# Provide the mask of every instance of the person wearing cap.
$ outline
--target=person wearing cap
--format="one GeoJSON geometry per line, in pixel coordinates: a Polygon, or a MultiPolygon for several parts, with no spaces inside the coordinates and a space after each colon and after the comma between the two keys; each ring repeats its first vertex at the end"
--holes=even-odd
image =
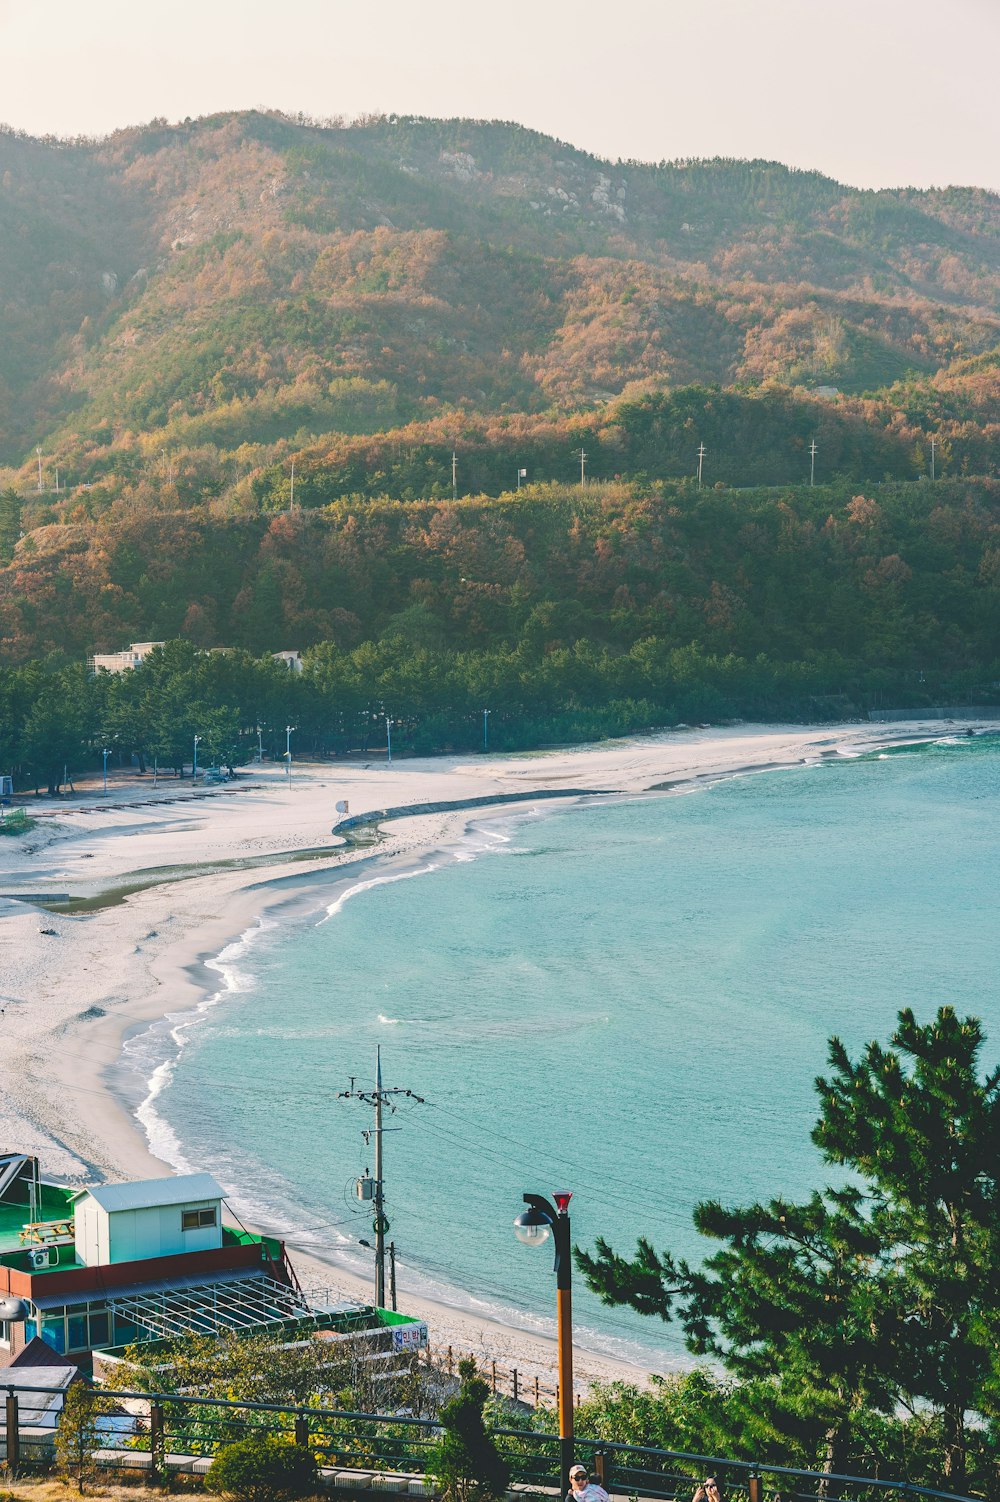
{"type": "Polygon", "coordinates": [[[571,1488],[567,1498],[567,1502],[610,1502],[609,1496],[605,1489],[596,1482],[590,1480],[586,1469],[580,1464],[575,1464],[570,1468],[569,1476],[571,1488]]]}

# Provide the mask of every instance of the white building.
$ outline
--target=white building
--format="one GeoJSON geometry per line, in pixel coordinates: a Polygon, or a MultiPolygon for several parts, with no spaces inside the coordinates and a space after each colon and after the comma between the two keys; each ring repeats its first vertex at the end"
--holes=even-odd
{"type": "Polygon", "coordinates": [[[140,665],[153,650],[165,646],[164,642],[149,641],[151,642],[132,643],[128,649],[116,653],[106,654],[95,654],[90,660],[91,668],[95,673],[102,670],[113,673],[120,673],[131,670],[140,665]]]}
{"type": "Polygon", "coordinates": [[[103,1185],[80,1191],[75,1206],[75,1238],[77,1259],[85,1266],[97,1266],[218,1249],[223,1245],[222,1216],[223,1191],[211,1174],[198,1173],[162,1179],[103,1185]]]}
{"type": "Polygon", "coordinates": [[[291,672],[301,673],[303,669],[303,664],[301,651],[295,650],[282,650],[271,654],[274,660],[283,661],[291,672]]]}

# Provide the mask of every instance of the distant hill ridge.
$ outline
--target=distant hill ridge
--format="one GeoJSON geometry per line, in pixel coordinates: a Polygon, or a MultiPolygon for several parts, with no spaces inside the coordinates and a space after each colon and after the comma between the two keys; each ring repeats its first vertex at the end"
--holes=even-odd
{"type": "Polygon", "coordinates": [[[321,126],[275,114],[248,112],[121,131],[102,141],[53,142],[0,132],[0,460],[29,480],[36,444],[77,481],[107,472],[109,453],[142,457],[209,444],[259,466],[262,445],[298,445],[437,422],[444,416],[560,418],[673,387],[704,383],[747,390],[767,383],[885,394],[909,413],[948,406],[954,421],[988,422],[1000,347],[1000,197],[978,189],[861,191],[768,162],[610,163],[512,123],[386,117],[321,126]]]}

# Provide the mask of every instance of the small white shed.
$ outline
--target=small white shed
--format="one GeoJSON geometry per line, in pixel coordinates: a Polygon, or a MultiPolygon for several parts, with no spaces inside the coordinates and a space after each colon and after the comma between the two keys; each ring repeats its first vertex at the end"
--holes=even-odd
{"type": "Polygon", "coordinates": [[[75,1205],[75,1239],[77,1259],[86,1266],[97,1266],[214,1249],[222,1246],[222,1189],[208,1172],[166,1178],[95,1186],[80,1192],[75,1205]]]}

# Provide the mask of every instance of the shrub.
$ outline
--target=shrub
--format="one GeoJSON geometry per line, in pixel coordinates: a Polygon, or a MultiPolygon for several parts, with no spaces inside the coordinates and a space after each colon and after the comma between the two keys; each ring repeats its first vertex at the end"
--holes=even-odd
{"type": "Polygon", "coordinates": [[[314,1494],[318,1484],[316,1458],[308,1448],[273,1436],[252,1436],[226,1446],[219,1451],[205,1477],[205,1485],[210,1491],[246,1502],[286,1502],[314,1494]]]}
{"type": "Polygon", "coordinates": [[[67,1390],[55,1438],[56,1462],[60,1476],[76,1479],[78,1491],[82,1494],[88,1480],[93,1480],[98,1472],[93,1453],[100,1448],[107,1436],[101,1431],[100,1419],[111,1410],[109,1401],[93,1391],[84,1381],[74,1381],[67,1390]]]}
{"type": "Polygon", "coordinates": [[[427,1472],[435,1479],[446,1502],[486,1502],[503,1496],[509,1479],[509,1469],[485,1423],[484,1409],[489,1393],[488,1384],[477,1375],[474,1361],[467,1358],[459,1362],[460,1390],[441,1410],[440,1421],[443,1435],[428,1456],[427,1472]]]}

